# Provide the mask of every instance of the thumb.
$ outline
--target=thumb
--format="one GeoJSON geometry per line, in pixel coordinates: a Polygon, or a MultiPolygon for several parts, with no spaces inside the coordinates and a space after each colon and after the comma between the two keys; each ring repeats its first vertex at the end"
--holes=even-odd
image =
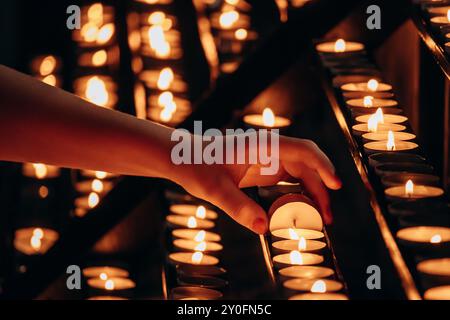
{"type": "Polygon", "coordinates": [[[268,220],[265,212],[256,202],[251,199],[235,185],[231,178],[225,176],[221,181],[220,185],[213,192],[209,192],[207,200],[224,211],[237,222],[258,234],[263,234],[267,231],[268,220]]]}

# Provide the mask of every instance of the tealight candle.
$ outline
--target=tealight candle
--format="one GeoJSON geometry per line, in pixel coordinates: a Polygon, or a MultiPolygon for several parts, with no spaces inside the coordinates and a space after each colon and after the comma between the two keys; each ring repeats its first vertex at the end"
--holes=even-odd
{"type": "Polygon", "coordinates": [[[292,228],[288,228],[286,229],[280,229],[271,231],[272,235],[275,237],[284,239],[299,240],[301,236],[302,237],[308,240],[320,239],[324,237],[324,235],[321,231],[305,229],[292,228]]]}
{"type": "Polygon", "coordinates": [[[40,163],[24,163],[22,167],[22,172],[24,176],[32,178],[43,179],[54,178],[59,176],[60,174],[60,170],[58,167],[44,164],[40,163]]]}
{"type": "Polygon", "coordinates": [[[319,251],[327,246],[323,241],[307,240],[301,236],[300,240],[282,240],[274,242],[272,246],[280,251],[290,251],[297,250],[301,252],[312,252],[319,251]]]}
{"type": "Polygon", "coordinates": [[[102,107],[110,108],[114,108],[117,102],[118,98],[116,92],[117,86],[111,77],[102,75],[90,75],[81,77],[75,80],[74,85],[74,90],[75,94],[92,103],[102,107]]]}
{"type": "Polygon", "coordinates": [[[450,300],[450,285],[446,285],[442,286],[439,286],[431,288],[425,291],[424,296],[425,300],[450,300]]]}
{"type": "Polygon", "coordinates": [[[200,205],[200,206],[188,204],[172,204],[169,209],[171,213],[176,213],[174,214],[189,216],[193,216],[199,219],[206,219],[213,220],[217,219],[218,215],[217,212],[214,211],[210,209],[206,209],[204,206],[200,205]]]}
{"type": "Polygon", "coordinates": [[[212,289],[205,288],[192,286],[184,286],[180,287],[172,288],[171,294],[173,299],[178,300],[184,299],[193,298],[200,300],[216,300],[222,298],[223,294],[219,291],[212,289]]]}
{"type": "Polygon", "coordinates": [[[279,274],[282,276],[292,278],[298,278],[315,279],[326,278],[334,275],[334,270],[330,268],[318,266],[291,266],[279,270],[279,274]]]}
{"type": "Polygon", "coordinates": [[[371,117],[375,115],[379,120],[380,123],[402,123],[408,120],[408,118],[404,116],[400,115],[390,114],[383,114],[382,108],[378,108],[375,114],[369,115],[371,114],[369,114],[358,116],[354,119],[358,122],[364,123],[368,123],[371,118],[371,117]]]}
{"type": "Polygon", "coordinates": [[[80,197],[75,199],[75,207],[82,209],[89,210],[95,208],[100,202],[100,196],[95,192],[90,192],[89,195],[80,197]]]}
{"type": "Polygon", "coordinates": [[[176,229],[172,231],[172,235],[176,238],[184,239],[189,240],[193,240],[197,242],[206,241],[213,242],[217,242],[221,241],[221,236],[216,233],[208,231],[203,230],[187,229],[176,229]]]}
{"type": "Polygon", "coordinates": [[[195,252],[177,252],[169,254],[169,259],[172,263],[177,264],[188,264],[192,265],[211,266],[219,264],[219,259],[213,256],[204,254],[199,251],[195,252]]]}
{"type": "Polygon", "coordinates": [[[221,244],[214,242],[204,241],[198,242],[193,240],[181,239],[174,239],[173,243],[175,247],[180,249],[192,251],[209,252],[216,252],[220,251],[224,248],[221,244]]]}
{"type": "Polygon", "coordinates": [[[291,279],[284,282],[283,285],[285,288],[297,291],[305,291],[315,293],[335,292],[342,290],[343,286],[340,282],[334,280],[326,279],[291,279]]]}
{"type": "Polygon", "coordinates": [[[369,121],[368,123],[364,123],[356,124],[352,126],[352,130],[355,135],[361,135],[365,133],[372,132],[374,133],[385,132],[387,135],[389,131],[395,132],[399,132],[405,130],[406,128],[405,126],[397,124],[391,123],[380,123],[375,121],[373,122],[369,121]]]}
{"type": "Polygon", "coordinates": [[[364,148],[366,152],[371,153],[380,151],[387,152],[397,152],[413,150],[419,147],[415,142],[395,140],[395,136],[393,132],[389,130],[388,136],[388,140],[384,141],[377,141],[369,142],[364,144],[364,148]]]}
{"type": "Polygon", "coordinates": [[[15,230],[14,243],[14,248],[19,251],[27,255],[32,255],[43,254],[47,252],[54,244],[58,240],[59,236],[58,232],[48,228],[30,227],[28,228],[23,228],[15,230]]]}
{"type": "Polygon", "coordinates": [[[130,273],[126,270],[122,268],[111,266],[91,266],[89,267],[83,268],[82,272],[85,277],[90,278],[99,278],[105,280],[109,278],[128,278],[130,273]]]}
{"type": "Polygon", "coordinates": [[[107,278],[103,279],[99,277],[89,278],[86,283],[91,287],[97,289],[112,291],[129,290],[135,288],[136,285],[134,281],[128,278],[119,277],[115,277],[107,278]]]}
{"type": "Polygon", "coordinates": [[[406,163],[404,162],[413,163],[422,163],[426,162],[426,159],[420,155],[407,153],[389,153],[382,152],[378,153],[372,154],[369,157],[369,165],[373,167],[380,164],[387,163],[406,163]]]}
{"type": "Polygon", "coordinates": [[[230,30],[231,29],[250,28],[250,18],[248,15],[240,13],[233,9],[230,10],[225,10],[220,12],[212,13],[210,21],[212,27],[216,29],[230,30]]]}
{"type": "Polygon", "coordinates": [[[390,187],[394,186],[405,185],[409,179],[420,185],[427,185],[438,186],[440,179],[438,176],[428,174],[412,173],[403,172],[401,173],[396,173],[390,174],[383,176],[381,180],[382,184],[386,187],[390,187]]]}
{"type": "Polygon", "coordinates": [[[61,65],[61,63],[58,58],[52,55],[43,55],[37,57],[32,60],[31,65],[31,70],[34,74],[39,75],[44,77],[52,74],[58,71],[61,65]]]}
{"type": "Polygon", "coordinates": [[[279,181],[276,185],[266,186],[262,186],[258,187],[258,193],[261,198],[268,199],[273,201],[280,196],[284,194],[293,193],[301,193],[303,190],[301,185],[299,182],[295,182],[279,181]]]}
{"type": "Polygon", "coordinates": [[[228,281],[225,280],[221,278],[209,276],[201,275],[183,275],[183,274],[178,276],[178,282],[180,285],[187,286],[196,286],[204,288],[218,289],[226,287],[228,285],[228,281]]]}
{"type": "Polygon", "coordinates": [[[392,86],[388,84],[380,82],[375,79],[371,79],[366,82],[350,83],[343,84],[340,89],[345,92],[365,92],[369,93],[374,92],[372,93],[379,92],[385,92],[390,91],[392,90],[392,86]]]}
{"type": "Polygon", "coordinates": [[[148,88],[155,89],[162,91],[168,90],[175,93],[183,93],[187,92],[188,87],[186,82],[183,81],[181,76],[175,73],[171,67],[165,67],[160,70],[145,70],[140,73],[139,78],[145,83],[148,88]]]}
{"type": "Polygon", "coordinates": [[[277,255],[273,258],[274,265],[280,267],[284,267],[292,265],[316,265],[322,263],[324,260],[323,256],[321,255],[310,253],[301,253],[300,251],[294,250],[289,253],[277,255]]]}
{"type": "Polygon", "coordinates": [[[342,97],[343,95],[344,100],[363,98],[368,95],[369,95],[375,98],[382,99],[390,99],[394,97],[394,94],[391,92],[370,92],[350,91],[342,92],[342,97]]]}
{"type": "Polygon", "coordinates": [[[90,178],[100,179],[100,180],[113,178],[119,176],[115,174],[102,171],[86,170],[81,170],[81,175],[85,177],[90,178]]]}
{"type": "Polygon", "coordinates": [[[428,7],[427,10],[428,14],[429,14],[433,16],[442,16],[447,15],[448,11],[450,10],[450,6],[438,6],[436,7],[428,7]]]}
{"type": "Polygon", "coordinates": [[[390,99],[383,99],[375,98],[372,96],[365,96],[365,97],[357,99],[350,99],[346,101],[347,106],[351,107],[352,108],[382,108],[395,107],[399,104],[396,100],[390,99]]]}
{"type": "Polygon", "coordinates": [[[439,258],[435,259],[431,259],[422,261],[417,264],[417,270],[422,273],[434,276],[441,276],[450,277],[450,258],[439,258]]]}
{"type": "Polygon", "coordinates": [[[385,195],[392,198],[409,199],[416,199],[437,197],[442,196],[444,193],[443,189],[436,187],[424,185],[414,185],[413,180],[408,180],[404,186],[396,186],[390,187],[385,190],[385,195]]]}
{"type": "Polygon", "coordinates": [[[305,293],[303,294],[298,294],[293,296],[288,299],[290,300],[349,300],[347,296],[343,294],[337,293],[305,293]]]}
{"type": "Polygon", "coordinates": [[[176,227],[187,227],[191,229],[209,229],[213,228],[216,224],[212,221],[203,219],[198,219],[192,216],[170,215],[166,216],[166,221],[170,224],[176,227]]]}
{"type": "Polygon", "coordinates": [[[359,52],[364,50],[364,46],[362,43],[356,42],[345,41],[344,39],[339,39],[334,42],[326,42],[320,43],[316,45],[316,50],[321,53],[330,53],[334,54],[359,52]]]}
{"type": "Polygon", "coordinates": [[[252,127],[262,129],[262,128],[269,129],[285,128],[291,125],[291,121],[286,118],[274,115],[273,111],[269,108],[265,108],[262,114],[253,114],[245,115],[243,118],[244,123],[252,127]]]}
{"type": "Polygon", "coordinates": [[[450,240],[450,228],[446,227],[432,226],[418,226],[414,227],[410,227],[401,229],[397,233],[397,238],[409,242],[415,243],[430,244],[434,245],[449,242],[450,240]]]}
{"type": "Polygon", "coordinates": [[[94,192],[98,194],[104,194],[108,192],[112,189],[113,185],[114,184],[110,181],[105,181],[98,179],[91,179],[93,180],[88,180],[77,182],[75,185],[75,189],[80,193],[84,194],[94,192]]]}
{"type": "Polygon", "coordinates": [[[447,14],[442,16],[436,16],[431,18],[430,21],[432,26],[435,27],[440,28],[438,27],[450,25],[450,8],[448,11],[447,9],[447,14]]]}
{"type": "MultiPolygon", "coordinates": [[[[362,136],[364,142],[371,141],[387,141],[389,137],[389,132],[387,131],[383,131],[379,132],[372,132],[364,133],[362,136]]],[[[395,135],[395,140],[400,141],[406,141],[415,139],[416,137],[414,134],[406,132],[396,132],[395,135]]]]}
{"type": "Polygon", "coordinates": [[[375,166],[375,171],[378,176],[383,177],[387,175],[398,173],[418,173],[429,174],[433,173],[434,168],[430,165],[426,163],[394,162],[396,163],[383,163],[375,166]]]}

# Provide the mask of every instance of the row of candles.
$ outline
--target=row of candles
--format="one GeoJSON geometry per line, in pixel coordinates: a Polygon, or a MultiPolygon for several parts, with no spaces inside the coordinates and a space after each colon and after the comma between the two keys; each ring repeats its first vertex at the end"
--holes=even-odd
{"type": "MultiPolygon", "coordinates": [[[[450,299],[450,287],[447,282],[450,269],[450,261],[447,248],[450,243],[450,229],[446,217],[449,213],[444,191],[439,185],[439,178],[433,174],[433,169],[419,152],[419,145],[415,140],[416,136],[409,131],[408,119],[400,108],[392,90],[392,85],[382,82],[380,72],[368,59],[363,44],[355,42],[347,42],[341,39],[335,41],[319,43],[316,48],[323,64],[333,77],[333,84],[352,123],[352,133],[355,139],[362,147],[363,152],[367,158],[369,167],[381,181],[390,213],[399,218],[400,229],[396,233],[397,240],[405,249],[409,249],[413,255],[420,258],[417,268],[422,279],[428,276],[437,277],[439,285],[428,288],[424,294],[424,299],[450,299]],[[429,210],[423,210],[424,205],[429,207],[429,210]]],[[[424,287],[429,287],[425,282],[424,287]]]]}
{"type": "Polygon", "coordinates": [[[419,1],[422,10],[425,16],[427,23],[431,26],[433,30],[436,34],[436,42],[440,44],[445,50],[450,55],[450,2],[445,0],[433,1],[426,0],[428,1],[419,1]]]}

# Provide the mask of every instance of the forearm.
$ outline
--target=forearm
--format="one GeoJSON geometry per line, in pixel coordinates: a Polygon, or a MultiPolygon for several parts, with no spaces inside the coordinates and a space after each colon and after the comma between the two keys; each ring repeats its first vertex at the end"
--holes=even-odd
{"type": "Polygon", "coordinates": [[[118,112],[95,106],[69,93],[46,85],[34,79],[0,65],[0,159],[9,161],[30,162],[40,162],[65,167],[100,170],[122,174],[159,177],[172,179],[173,166],[170,160],[171,143],[170,138],[172,129],[168,128],[118,112]]]}

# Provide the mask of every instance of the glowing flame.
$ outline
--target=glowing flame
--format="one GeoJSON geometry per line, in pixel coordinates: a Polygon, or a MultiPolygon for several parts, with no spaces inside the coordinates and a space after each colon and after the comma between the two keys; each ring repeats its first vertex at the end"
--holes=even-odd
{"type": "Polygon", "coordinates": [[[229,4],[234,6],[238,4],[240,0],[225,0],[225,2],[229,4]]]}
{"type": "Polygon", "coordinates": [[[390,130],[389,129],[388,136],[388,141],[387,139],[386,147],[388,151],[394,151],[396,148],[394,139],[394,135],[392,131],[390,130]]]}
{"type": "Polygon", "coordinates": [[[54,86],[56,85],[56,80],[57,82],[55,75],[51,74],[47,76],[42,79],[43,82],[49,85],[54,86]]]}
{"type": "Polygon", "coordinates": [[[103,182],[101,181],[102,180],[94,179],[91,184],[91,189],[96,192],[99,193],[101,193],[104,189],[103,182]]]}
{"type": "Polygon", "coordinates": [[[157,83],[157,86],[159,90],[167,90],[171,85],[174,79],[174,75],[173,71],[170,67],[166,67],[161,70],[159,76],[157,83]]]}
{"type": "Polygon", "coordinates": [[[298,251],[302,251],[306,249],[306,241],[304,237],[301,237],[298,244],[298,251]]]}
{"type": "Polygon", "coordinates": [[[341,52],[345,52],[346,50],[346,44],[345,40],[341,39],[338,39],[335,43],[334,47],[334,51],[338,53],[341,52]]]}
{"type": "Polygon", "coordinates": [[[41,163],[33,163],[32,165],[34,168],[36,177],[39,179],[42,179],[46,177],[48,173],[48,170],[46,165],[41,163]]]}
{"type": "Polygon", "coordinates": [[[195,246],[194,250],[197,251],[201,251],[201,252],[206,250],[206,242],[203,241],[199,243],[195,246]]]}
{"type": "Polygon", "coordinates": [[[86,90],[85,95],[87,99],[91,102],[100,106],[106,106],[107,103],[109,99],[109,95],[106,88],[105,82],[97,76],[92,76],[87,82],[86,90]]]}
{"type": "Polygon", "coordinates": [[[45,186],[40,186],[38,192],[40,197],[44,199],[48,196],[49,192],[48,188],[45,186]]]}
{"type": "Polygon", "coordinates": [[[375,79],[370,79],[367,83],[367,89],[368,87],[369,91],[376,92],[378,88],[379,84],[379,82],[375,79]]]}
{"type": "Polygon", "coordinates": [[[87,23],[82,27],[80,32],[82,37],[83,37],[84,41],[88,42],[92,42],[96,41],[99,30],[97,26],[93,23],[89,22],[90,23],[87,23]]]}
{"type": "Polygon", "coordinates": [[[103,5],[100,3],[93,3],[89,8],[87,12],[88,19],[89,21],[97,24],[100,25],[103,23],[103,5]]]}
{"type": "Polygon", "coordinates": [[[413,195],[414,189],[414,185],[412,181],[412,180],[409,179],[406,183],[405,186],[405,195],[408,195],[406,196],[411,197],[413,195]]]}
{"type": "Polygon", "coordinates": [[[88,197],[88,204],[89,208],[93,208],[97,206],[100,200],[98,194],[94,192],[91,192],[88,197]]]}
{"type": "Polygon", "coordinates": [[[447,12],[447,19],[450,23],[450,8],[447,12]]]}
{"type": "Polygon", "coordinates": [[[41,248],[42,244],[42,241],[41,241],[44,237],[44,231],[40,228],[36,228],[33,230],[33,234],[31,238],[30,239],[30,244],[33,249],[37,251],[41,248]]]}
{"type": "Polygon", "coordinates": [[[166,123],[170,121],[171,120],[173,116],[173,112],[168,108],[163,108],[160,113],[160,119],[161,121],[166,123]]]}
{"type": "Polygon", "coordinates": [[[107,174],[106,172],[100,171],[95,171],[95,177],[98,179],[102,179],[106,178],[107,174]]]}
{"type": "Polygon", "coordinates": [[[206,236],[206,232],[203,230],[202,230],[198,232],[194,238],[194,239],[196,242],[200,242],[204,241],[206,236]]]}
{"type": "Polygon", "coordinates": [[[293,264],[297,265],[301,265],[303,264],[303,260],[302,255],[299,251],[295,250],[290,252],[290,263],[293,264]]]}
{"type": "Polygon", "coordinates": [[[432,236],[430,240],[430,243],[440,243],[442,242],[442,238],[440,234],[436,234],[432,236]]]}
{"type": "Polygon", "coordinates": [[[104,50],[99,50],[94,53],[92,57],[92,64],[95,66],[101,66],[105,64],[107,60],[107,52],[104,50]]]}
{"type": "Polygon", "coordinates": [[[266,108],[263,110],[262,117],[264,126],[269,127],[273,127],[275,124],[275,116],[273,112],[270,108],[266,108]]]}
{"type": "Polygon", "coordinates": [[[222,28],[227,29],[231,28],[238,20],[239,18],[239,14],[237,11],[233,10],[225,12],[224,12],[220,15],[219,19],[219,23],[222,28]]]}
{"type": "Polygon", "coordinates": [[[363,99],[363,103],[364,107],[373,107],[373,103],[374,97],[372,96],[365,96],[363,99]]]}
{"type": "Polygon", "coordinates": [[[168,105],[172,102],[173,102],[174,97],[172,93],[170,91],[166,91],[162,93],[161,93],[158,98],[158,105],[162,107],[166,107],[168,105]]]}
{"type": "Polygon", "coordinates": [[[241,40],[245,40],[247,38],[248,34],[247,30],[243,28],[239,28],[241,29],[237,29],[234,34],[236,39],[241,40]]]}
{"type": "Polygon", "coordinates": [[[170,55],[171,48],[165,37],[164,31],[161,25],[154,25],[149,28],[148,33],[150,47],[154,50],[157,56],[162,58],[167,57],[170,55]]]}
{"type": "Polygon", "coordinates": [[[96,39],[97,43],[102,44],[104,44],[108,42],[112,37],[114,33],[115,28],[113,23],[109,23],[101,27],[98,32],[96,39]]]}
{"type": "Polygon", "coordinates": [[[193,252],[191,259],[191,261],[195,264],[200,264],[203,258],[203,253],[198,251],[194,253],[193,252]]]}
{"type": "Polygon", "coordinates": [[[367,125],[369,133],[370,132],[377,132],[378,125],[379,121],[377,116],[378,115],[374,114],[369,117],[367,125]]]}
{"type": "Polygon", "coordinates": [[[104,285],[106,290],[114,290],[115,286],[114,281],[110,279],[108,280],[106,280],[104,285]]]}
{"type": "Polygon", "coordinates": [[[148,22],[153,25],[162,25],[166,17],[165,13],[160,11],[156,11],[149,15],[148,22]]]}
{"type": "Polygon", "coordinates": [[[33,237],[35,237],[39,239],[42,239],[44,236],[44,231],[40,228],[35,228],[33,231],[33,237]]]}
{"type": "Polygon", "coordinates": [[[293,228],[289,228],[289,236],[291,240],[299,240],[299,236],[293,228]]]}
{"type": "Polygon", "coordinates": [[[188,228],[196,228],[197,226],[197,221],[195,217],[189,217],[188,220],[187,224],[188,228]]]}
{"type": "Polygon", "coordinates": [[[377,118],[379,123],[384,123],[384,117],[383,113],[382,108],[378,108],[376,112],[375,113],[375,114],[377,118]]]}
{"type": "Polygon", "coordinates": [[[107,280],[108,278],[107,274],[103,272],[101,274],[100,272],[99,278],[102,280],[107,280]]]}
{"type": "Polygon", "coordinates": [[[326,291],[326,283],[322,280],[316,280],[312,286],[310,291],[314,293],[325,293],[326,291]]]}
{"type": "Polygon", "coordinates": [[[196,214],[195,214],[197,218],[204,219],[206,218],[206,210],[204,206],[198,206],[196,212],[196,214]]]}
{"type": "Polygon", "coordinates": [[[39,71],[42,76],[45,76],[51,74],[54,70],[56,66],[56,61],[55,57],[50,55],[51,56],[46,56],[42,61],[40,66],[39,71]]]}

